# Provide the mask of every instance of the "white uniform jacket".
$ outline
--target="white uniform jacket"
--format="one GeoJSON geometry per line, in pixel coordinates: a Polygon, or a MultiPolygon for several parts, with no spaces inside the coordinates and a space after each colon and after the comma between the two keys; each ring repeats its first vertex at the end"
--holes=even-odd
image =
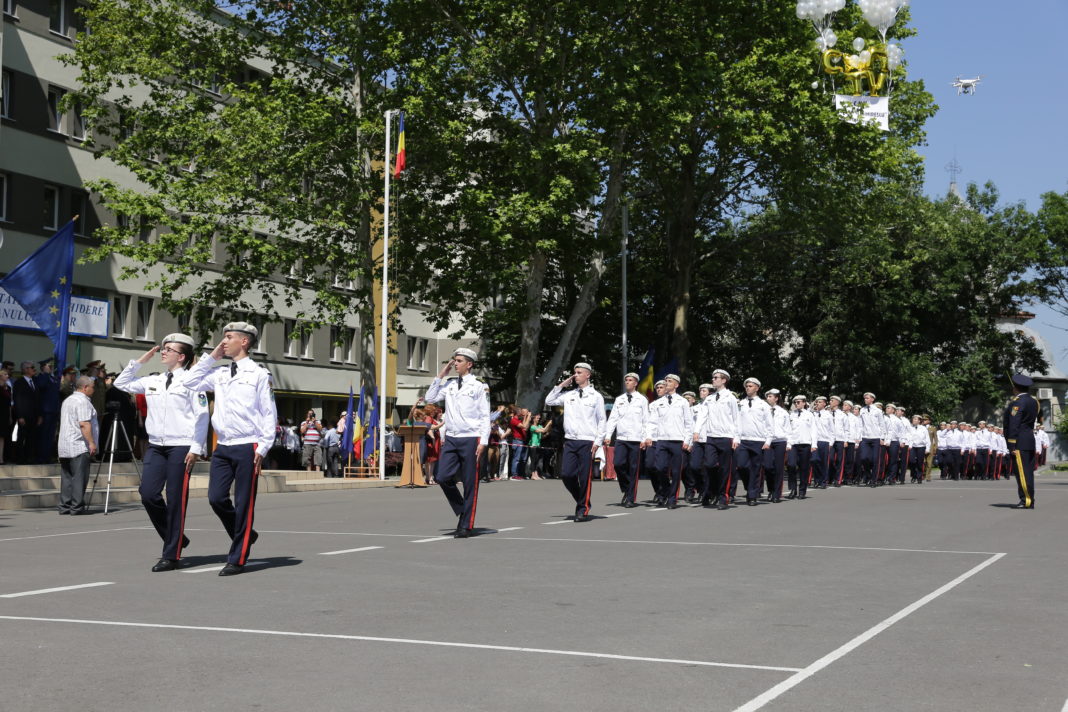
{"type": "Polygon", "coordinates": [[[167,387],[167,372],[138,378],[137,374],[144,365],[132,359],[115,380],[114,386],[128,393],[145,395],[148,411],[145,427],[151,444],[165,447],[178,446],[189,446],[191,454],[204,455],[209,418],[206,394],[192,391],[184,383],[190,373],[186,368],[173,371],[171,385],[167,387]]]}

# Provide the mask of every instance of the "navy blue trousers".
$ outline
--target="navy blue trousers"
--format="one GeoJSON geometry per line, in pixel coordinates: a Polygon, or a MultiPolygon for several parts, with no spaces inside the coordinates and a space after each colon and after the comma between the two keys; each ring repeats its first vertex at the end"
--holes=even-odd
{"type": "Polygon", "coordinates": [[[614,449],[613,462],[619,487],[627,502],[632,503],[636,501],[639,477],[641,473],[642,454],[641,442],[617,440],[614,449]]]}
{"type": "Polygon", "coordinates": [[[658,493],[670,504],[676,504],[684,463],[682,441],[674,441],[660,440],[656,442],[654,454],[654,469],[658,474],[663,487],[658,493]]]}
{"type": "Polygon", "coordinates": [[[770,498],[775,500],[781,497],[787,457],[786,441],[772,441],[770,448],[764,451],[764,466],[765,480],[770,498]]]}
{"type": "Polygon", "coordinates": [[[476,455],[479,437],[460,438],[446,435],[434,475],[434,479],[440,486],[454,513],[459,519],[458,528],[473,529],[476,512],[479,482],[478,471],[478,461],[476,455]],[[463,496],[459,491],[457,479],[463,482],[463,496]]]}
{"type": "Polygon", "coordinates": [[[856,443],[852,442],[847,442],[843,456],[844,464],[843,472],[845,481],[851,484],[855,481],[857,462],[857,451],[858,447],[856,443]]]}
{"type": "Polygon", "coordinates": [[[831,446],[831,452],[829,478],[829,483],[839,487],[844,479],[845,467],[845,457],[846,443],[843,441],[835,441],[831,446]]]}
{"type": "Polygon", "coordinates": [[[1028,507],[1034,506],[1035,501],[1034,468],[1035,450],[1028,450],[1010,449],[1009,455],[1011,470],[1017,479],[1019,499],[1028,507]]]}
{"type": "Polygon", "coordinates": [[[978,448],[976,454],[976,468],[977,476],[985,479],[991,475],[990,468],[990,452],[989,448],[978,448]]]}
{"type": "Polygon", "coordinates": [[[915,480],[922,481],[924,477],[924,467],[926,459],[926,451],[924,447],[913,447],[908,449],[908,466],[910,473],[910,477],[915,480]]]}
{"type": "Polygon", "coordinates": [[[565,439],[560,476],[563,483],[575,500],[576,504],[575,517],[588,516],[590,509],[592,458],[592,451],[593,441],[575,440],[565,439]]]}
{"type": "Polygon", "coordinates": [[[707,487],[706,483],[706,456],[707,444],[703,442],[693,442],[691,446],[684,476],[685,489],[687,494],[699,495],[703,494],[707,487]]]}
{"type": "Polygon", "coordinates": [[[899,442],[891,440],[885,448],[885,481],[891,481],[897,478],[899,467],[899,442]]]}
{"type": "Polygon", "coordinates": [[[812,455],[811,444],[795,444],[788,456],[787,466],[788,478],[788,485],[792,493],[800,495],[806,495],[812,455]]]}
{"type": "Polygon", "coordinates": [[[731,484],[734,457],[733,442],[731,438],[714,437],[706,439],[704,457],[705,470],[707,474],[705,479],[706,488],[702,495],[704,501],[714,500],[726,502],[728,497],[731,484]]]}
{"type": "Polygon", "coordinates": [[[209,502],[232,541],[227,561],[231,564],[244,565],[247,561],[250,552],[253,533],[254,510],[258,484],[254,466],[256,444],[251,443],[235,445],[218,445],[211,458],[208,496],[209,502]],[[234,492],[233,500],[229,497],[232,485],[234,492]]]}
{"type": "Polygon", "coordinates": [[[861,440],[859,451],[859,479],[864,482],[870,482],[876,480],[880,469],[880,460],[882,456],[881,445],[879,438],[866,438],[861,440]]]}
{"type": "Polygon", "coordinates": [[[179,560],[181,556],[184,527],[187,506],[189,475],[185,466],[185,458],[189,451],[189,447],[150,445],[144,458],[144,469],[139,490],[142,502],[154,527],[163,541],[162,559],[179,560]],[[166,501],[162,495],[166,489],[166,501]]]}
{"type": "Polygon", "coordinates": [[[746,488],[746,500],[759,499],[762,484],[761,477],[761,470],[764,460],[763,447],[764,441],[748,440],[742,440],[735,452],[735,468],[738,478],[746,488]]]}
{"type": "Polygon", "coordinates": [[[814,477],[815,485],[819,486],[827,484],[833,443],[820,440],[817,444],[817,451],[812,463],[814,470],[814,477]]]}

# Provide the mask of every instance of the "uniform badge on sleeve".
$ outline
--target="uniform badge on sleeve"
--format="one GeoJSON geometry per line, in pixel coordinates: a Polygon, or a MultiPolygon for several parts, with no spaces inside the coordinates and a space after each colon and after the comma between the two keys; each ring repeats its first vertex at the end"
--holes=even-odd
{"type": "Polygon", "coordinates": [[[207,407],[208,401],[206,393],[202,392],[198,394],[198,400],[199,404],[203,407],[207,407]]]}
{"type": "Polygon", "coordinates": [[[1018,406],[1014,406],[1012,409],[1011,414],[1012,416],[1016,416],[1021,408],[1018,406]]]}

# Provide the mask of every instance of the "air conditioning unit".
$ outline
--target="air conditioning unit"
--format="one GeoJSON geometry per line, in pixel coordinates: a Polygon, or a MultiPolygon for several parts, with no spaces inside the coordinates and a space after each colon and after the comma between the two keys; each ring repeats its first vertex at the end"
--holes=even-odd
{"type": "Polygon", "coordinates": [[[1053,392],[1052,388],[1039,388],[1037,391],[1037,399],[1042,400],[1053,400],[1053,392]]]}

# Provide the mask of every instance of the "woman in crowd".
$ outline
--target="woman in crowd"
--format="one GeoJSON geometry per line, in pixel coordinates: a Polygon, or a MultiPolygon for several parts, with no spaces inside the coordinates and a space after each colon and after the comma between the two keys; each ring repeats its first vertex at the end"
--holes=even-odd
{"type": "Polygon", "coordinates": [[[0,369],[0,465],[5,464],[5,445],[12,428],[12,394],[11,387],[7,384],[11,374],[6,369],[0,369]]]}
{"type": "Polygon", "coordinates": [[[511,451],[510,460],[510,479],[526,479],[526,466],[529,455],[529,450],[527,442],[527,434],[531,419],[531,413],[526,409],[512,405],[510,409],[511,415],[509,423],[511,431],[510,447],[511,451]]]}
{"type": "Polygon", "coordinates": [[[427,426],[425,456],[423,462],[425,483],[429,485],[435,483],[433,476],[434,470],[440,457],[442,441],[439,431],[444,423],[442,416],[443,410],[435,404],[427,404],[424,409],[427,426]]]}
{"type": "Polygon", "coordinates": [[[548,421],[545,425],[541,424],[542,415],[537,413],[534,417],[530,427],[530,434],[528,439],[529,453],[530,451],[529,464],[530,478],[533,480],[541,480],[540,471],[542,469],[543,451],[541,446],[542,440],[545,435],[552,427],[552,420],[548,421]]]}

